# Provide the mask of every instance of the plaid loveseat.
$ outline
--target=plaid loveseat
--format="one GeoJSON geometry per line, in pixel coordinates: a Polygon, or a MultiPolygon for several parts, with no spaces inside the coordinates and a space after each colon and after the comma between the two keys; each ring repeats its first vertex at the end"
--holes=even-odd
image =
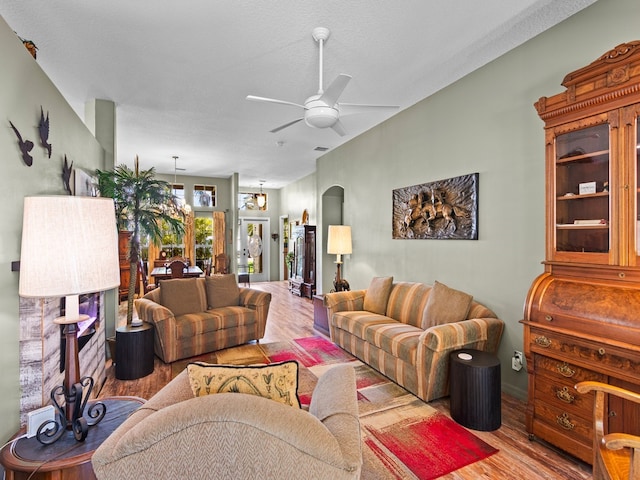
{"type": "Polygon", "coordinates": [[[427,311],[432,287],[421,283],[401,282],[390,284],[388,298],[377,313],[365,310],[367,290],[346,291],[326,294],[324,300],[328,312],[331,338],[333,342],[408,390],[426,402],[448,395],[449,391],[449,352],[466,347],[495,353],[501,340],[504,324],[492,311],[469,297],[467,310],[462,310],[464,316],[459,321],[451,321],[450,310],[454,309],[443,299],[445,305],[432,305],[428,308],[436,312],[436,318],[428,318],[427,311]],[[438,321],[438,316],[447,317],[446,323],[438,321]]]}
{"type": "Polygon", "coordinates": [[[204,278],[165,280],[155,289],[134,302],[139,318],[154,326],[154,353],[166,363],[246,343],[252,340],[258,340],[264,336],[271,297],[270,293],[254,289],[238,287],[234,275],[214,275],[204,278]]]}

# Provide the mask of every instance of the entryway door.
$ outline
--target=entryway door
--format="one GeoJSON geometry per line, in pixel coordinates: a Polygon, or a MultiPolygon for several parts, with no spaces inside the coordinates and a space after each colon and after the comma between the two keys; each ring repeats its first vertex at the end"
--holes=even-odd
{"type": "Polygon", "coordinates": [[[251,282],[258,282],[269,281],[269,245],[270,219],[259,218],[240,218],[240,222],[238,244],[238,257],[237,270],[238,274],[249,273],[251,282]]]}

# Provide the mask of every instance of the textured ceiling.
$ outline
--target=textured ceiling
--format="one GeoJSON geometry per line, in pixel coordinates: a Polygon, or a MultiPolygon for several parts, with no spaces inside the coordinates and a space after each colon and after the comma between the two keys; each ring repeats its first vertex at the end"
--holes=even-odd
{"type": "Polygon", "coordinates": [[[117,162],[132,165],[134,156],[139,154],[142,168],[154,166],[159,173],[174,174],[174,154],[184,175],[226,177],[239,171],[241,186],[256,187],[264,179],[266,188],[279,188],[314,171],[318,146],[332,149],[385,120],[397,111],[349,115],[341,119],[348,134],[342,138],[330,129],[314,129],[300,122],[275,134],[268,131],[301,116],[299,110],[292,106],[250,102],[244,98],[250,94],[301,103],[318,90],[318,47],[310,34],[315,26],[326,26],[332,31],[324,49],[324,82],[326,87],[340,72],[354,76],[340,98],[343,102],[399,105],[403,110],[586,7],[596,0],[305,0],[237,1],[190,0],[171,2],[164,0],[57,1],[25,0],[0,0],[0,14],[19,36],[33,40],[38,46],[38,62],[82,119],[86,100],[94,98],[113,100],[117,106],[117,162]]]}

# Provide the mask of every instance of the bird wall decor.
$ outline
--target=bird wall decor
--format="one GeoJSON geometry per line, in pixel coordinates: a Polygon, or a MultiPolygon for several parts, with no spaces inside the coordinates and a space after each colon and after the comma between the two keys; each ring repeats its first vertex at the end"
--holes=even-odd
{"type": "Polygon", "coordinates": [[[18,139],[18,144],[22,154],[22,158],[25,164],[30,167],[33,163],[33,158],[29,152],[33,149],[34,143],[29,140],[24,140],[19,132],[12,122],[10,121],[11,128],[13,129],[18,139]]]}
{"type": "Polygon", "coordinates": [[[47,114],[46,119],[41,105],[41,115],[38,127],[40,137],[41,145],[47,150],[48,154],[48,158],[51,158],[52,149],[52,145],[48,142],[49,134],[49,111],[47,114]]]}
{"type": "Polygon", "coordinates": [[[63,185],[68,194],[71,195],[72,193],[70,182],[72,172],[73,160],[69,166],[66,154],[64,156],[64,162],[62,168],[62,175],[63,185]]]}

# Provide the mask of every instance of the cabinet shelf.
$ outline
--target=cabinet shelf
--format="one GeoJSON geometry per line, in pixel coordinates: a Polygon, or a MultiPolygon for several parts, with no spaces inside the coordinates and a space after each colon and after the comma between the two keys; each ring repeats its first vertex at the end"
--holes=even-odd
{"type": "Polygon", "coordinates": [[[604,191],[602,192],[598,192],[590,194],[584,194],[562,195],[555,198],[559,201],[564,201],[579,200],[591,198],[604,197],[609,197],[609,191],[604,191]]]}
{"type": "Polygon", "coordinates": [[[602,150],[568,157],[566,157],[557,159],[556,162],[559,166],[561,164],[580,163],[584,163],[588,162],[593,161],[595,157],[604,156],[609,154],[609,150],[602,150]]]}
{"type": "Polygon", "coordinates": [[[610,225],[606,224],[556,224],[556,228],[560,230],[585,230],[604,229],[608,229],[610,225]]]}

